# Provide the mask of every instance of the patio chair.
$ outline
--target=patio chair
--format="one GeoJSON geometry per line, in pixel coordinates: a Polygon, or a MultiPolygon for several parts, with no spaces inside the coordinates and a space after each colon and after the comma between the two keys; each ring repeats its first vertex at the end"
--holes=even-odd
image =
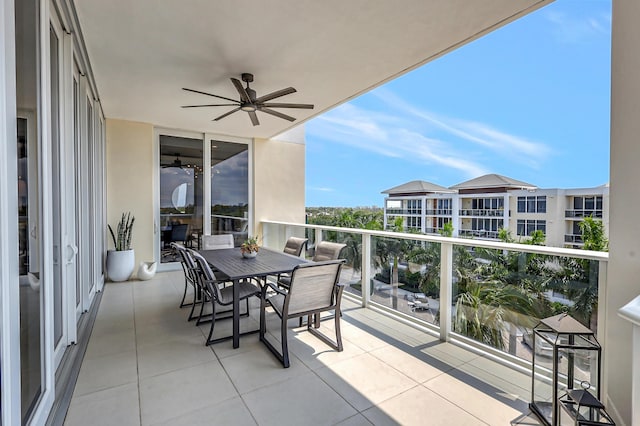
{"type": "Polygon", "coordinates": [[[202,235],[202,250],[212,250],[230,248],[234,248],[234,238],[232,234],[218,234],[214,235],[202,235]]]}
{"type": "Polygon", "coordinates": [[[177,224],[172,226],[171,233],[171,242],[179,242],[183,244],[187,242],[188,236],[188,232],[189,224],[177,224]]]}
{"type": "Polygon", "coordinates": [[[267,283],[262,289],[261,298],[260,323],[260,339],[287,369],[290,365],[288,350],[287,321],[292,318],[308,316],[315,316],[315,324],[307,323],[307,330],[334,349],[338,351],[343,351],[340,327],[340,305],[344,286],[338,283],[341,268],[344,261],[338,260],[321,262],[300,264],[292,271],[290,284],[288,290],[284,290],[271,283],[267,283]],[[266,310],[268,302],[281,320],[281,351],[277,350],[266,338],[266,310]],[[335,309],[335,322],[336,342],[331,340],[316,328],[320,328],[319,313],[335,309]],[[267,289],[276,293],[271,296],[267,297],[267,289]]]}
{"type": "MultiPolygon", "coordinates": [[[[197,277],[196,275],[197,271],[197,267],[190,258],[186,254],[186,248],[180,244],[174,242],[170,244],[171,248],[179,254],[181,264],[184,274],[185,279],[183,296],[179,308],[196,305],[197,301],[196,285],[197,277]],[[190,303],[185,303],[186,298],[189,287],[192,287],[194,292],[194,300],[190,303]]],[[[191,320],[191,313],[188,319],[191,320]]]]}
{"type": "Polygon", "coordinates": [[[289,237],[282,252],[295,256],[300,257],[302,252],[307,245],[308,239],[306,238],[293,237],[289,237]]]}
{"type": "MultiPolygon", "coordinates": [[[[327,241],[321,241],[316,245],[314,257],[313,256],[312,261],[317,262],[333,260],[337,260],[343,248],[346,247],[346,244],[329,242],[327,241]]],[[[290,282],[290,274],[284,274],[278,277],[278,285],[287,288],[290,282]]]]}
{"type": "MultiPolygon", "coordinates": [[[[189,250],[189,254],[193,257],[198,267],[198,274],[199,284],[203,292],[203,303],[201,307],[201,318],[202,316],[202,309],[206,302],[211,302],[212,309],[211,318],[211,327],[206,342],[207,346],[217,342],[231,338],[231,336],[213,339],[213,334],[216,320],[232,318],[232,315],[226,314],[230,311],[225,311],[223,316],[216,316],[216,306],[230,306],[233,302],[233,294],[234,286],[238,286],[239,301],[246,300],[247,312],[241,316],[249,316],[249,306],[248,299],[253,296],[260,296],[261,292],[261,288],[250,279],[246,279],[232,285],[221,288],[218,285],[222,282],[217,280],[207,261],[197,252],[189,250]]],[[[199,317],[197,324],[201,323],[199,317]]]]}

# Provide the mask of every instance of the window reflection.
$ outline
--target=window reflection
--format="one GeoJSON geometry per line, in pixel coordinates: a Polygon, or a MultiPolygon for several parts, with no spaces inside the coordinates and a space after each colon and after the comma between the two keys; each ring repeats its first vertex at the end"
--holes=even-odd
{"type": "Polygon", "coordinates": [[[248,199],[248,146],[244,144],[215,141],[211,141],[211,234],[218,234],[230,233],[234,235],[235,245],[240,246],[248,234],[248,199]]]}
{"type": "Polygon", "coordinates": [[[203,153],[202,140],[161,135],[160,140],[160,226],[161,236],[160,240],[161,262],[170,262],[177,261],[169,246],[172,241],[195,247],[198,239],[202,232],[203,198],[203,153]]]}
{"type": "Polygon", "coordinates": [[[21,408],[22,420],[25,424],[36,405],[43,390],[42,345],[41,337],[42,317],[42,305],[40,286],[40,221],[38,169],[38,68],[37,30],[38,26],[38,2],[34,0],[15,1],[16,61],[16,83],[18,175],[19,241],[17,247],[19,252],[20,324],[21,408]]]}

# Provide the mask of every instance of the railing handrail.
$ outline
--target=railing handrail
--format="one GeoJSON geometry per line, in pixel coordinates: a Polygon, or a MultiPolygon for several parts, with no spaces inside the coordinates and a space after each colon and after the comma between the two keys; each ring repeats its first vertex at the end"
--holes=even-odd
{"type": "Polygon", "coordinates": [[[516,243],[506,243],[499,241],[478,240],[474,239],[441,236],[410,233],[370,230],[358,228],[346,228],[330,226],[280,221],[262,220],[263,223],[286,226],[304,227],[308,228],[339,232],[353,233],[357,234],[393,238],[431,242],[455,244],[465,246],[514,251],[538,254],[571,257],[608,262],[609,256],[608,252],[603,252],[566,248],[532,245],[516,243]]]}

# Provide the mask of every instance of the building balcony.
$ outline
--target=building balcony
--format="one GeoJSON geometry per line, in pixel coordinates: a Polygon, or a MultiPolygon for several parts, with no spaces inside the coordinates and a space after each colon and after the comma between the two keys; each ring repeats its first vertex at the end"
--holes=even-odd
{"type": "Polygon", "coordinates": [[[565,243],[581,244],[585,243],[584,242],[582,238],[582,235],[572,234],[565,234],[564,239],[565,243]]]}
{"type": "Polygon", "coordinates": [[[499,233],[498,231],[480,230],[476,230],[461,229],[458,234],[463,237],[467,237],[487,239],[498,239],[499,233]]]}
{"type": "Polygon", "coordinates": [[[565,218],[582,218],[586,217],[601,218],[603,217],[603,210],[565,210],[565,218]]]}
{"type": "Polygon", "coordinates": [[[433,210],[427,210],[426,213],[427,216],[452,216],[452,209],[437,209],[433,210]]]}
{"type": "Polygon", "coordinates": [[[413,215],[420,216],[421,214],[421,210],[415,209],[387,209],[386,212],[387,215],[413,215]]]}
{"type": "MultiPolygon", "coordinates": [[[[153,280],[106,284],[65,424],[70,425],[94,423],[96,419],[107,419],[112,424],[186,424],[215,421],[230,424],[352,424],[488,424],[493,425],[538,424],[528,410],[531,385],[530,366],[531,350],[521,337],[527,332],[516,323],[501,324],[503,339],[492,346],[455,331],[455,315],[459,290],[453,290],[452,269],[460,270],[460,251],[472,250],[477,258],[483,250],[494,250],[494,255],[537,253],[553,263],[567,256],[590,259],[596,268],[607,263],[607,254],[453,238],[272,222],[263,222],[263,245],[281,250],[287,235],[299,234],[308,236],[310,253],[326,231],[336,231],[340,240],[356,242],[360,250],[344,253],[348,260],[340,280],[348,287],[344,297],[342,324],[344,352],[336,352],[292,322],[290,337],[291,368],[285,370],[254,334],[240,338],[240,349],[233,350],[231,341],[205,347],[208,324],[198,327],[187,321],[188,309],[177,308],[184,288],[183,272],[160,273],[153,280]],[[437,265],[448,271],[432,291],[419,295],[429,303],[426,309],[413,309],[409,301],[419,297],[403,282],[401,288],[387,284],[377,273],[375,258],[391,247],[402,247],[407,253],[412,245],[438,255],[420,268],[423,272],[437,265]],[[451,259],[440,265],[440,259],[451,259]]],[[[241,319],[243,331],[258,327],[258,304],[253,300],[250,317],[241,319]]],[[[216,336],[230,334],[231,322],[223,320],[216,323],[216,336]]],[[[267,312],[268,330],[275,330],[272,339],[278,339],[276,314],[267,312]]],[[[598,311],[598,328],[605,326],[598,311]]],[[[329,320],[321,326],[332,328],[329,320]]],[[[475,280],[483,281],[478,271],[475,280]]]]}
{"type": "MultiPolygon", "coordinates": [[[[462,217],[504,217],[504,210],[496,209],[461,209],[458,214],[462,217]]],[[[509,214],[510,217],[510,211],[509,214]]]]}

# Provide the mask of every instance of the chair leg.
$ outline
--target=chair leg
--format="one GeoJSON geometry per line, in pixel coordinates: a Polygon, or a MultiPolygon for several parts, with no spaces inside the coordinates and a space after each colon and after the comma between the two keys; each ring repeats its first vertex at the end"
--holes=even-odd
{"type": "Polygon", "coordinates": [[[343,348],[341,336],[340,321],[342,314],[341,316],[341,311],[337,310],[336,309],[335,322],[336,340],[337,346],[337,350],[342,352],[343,348]]]}
{"type": "MultiPolygon", "coordinates": [[[[203,295],[203,298],[200,304],[200,311],[196,322],[196,326],[200,325],[202,322],[203,315],[205,303],[207,302],[206,298],[207,297],[203,295]]],[[[215,302],[213,302],[213,306],[215,307],[215,302]]]]}
{"type": "Polygon", "coordinates": [[[185,304],[185,299],[187,294],[188,288],[188,283],[186,277],[185,279],[184,290],[182,299],[179,307],[182,308],[188,306],[188,304],[185,304]]]}
{"type": "Polygon", "coordinates": [[[194,290],[194,300],[192,304],[191,305],[191,309],[188,317],[188,321],[191,321],[195,319],[194,314],[196,303],[196,295],[194,290]]]}
{"type": "Polygon", "coordinates": [[[207,347],[213,343],[214,343],[212,339],[215,325],[215,302],[212,298],[212,316],[210,329],[206,344],[207,347]]]}
{"type": "Polygon", "coordinates": [[[281,333],[282,355],[283,359],[282,360],[284,368],[288,368],[290,365],[288,350],[287,327],[287,316],[283,314],[283,316],[281,319],[281,333]]]}

